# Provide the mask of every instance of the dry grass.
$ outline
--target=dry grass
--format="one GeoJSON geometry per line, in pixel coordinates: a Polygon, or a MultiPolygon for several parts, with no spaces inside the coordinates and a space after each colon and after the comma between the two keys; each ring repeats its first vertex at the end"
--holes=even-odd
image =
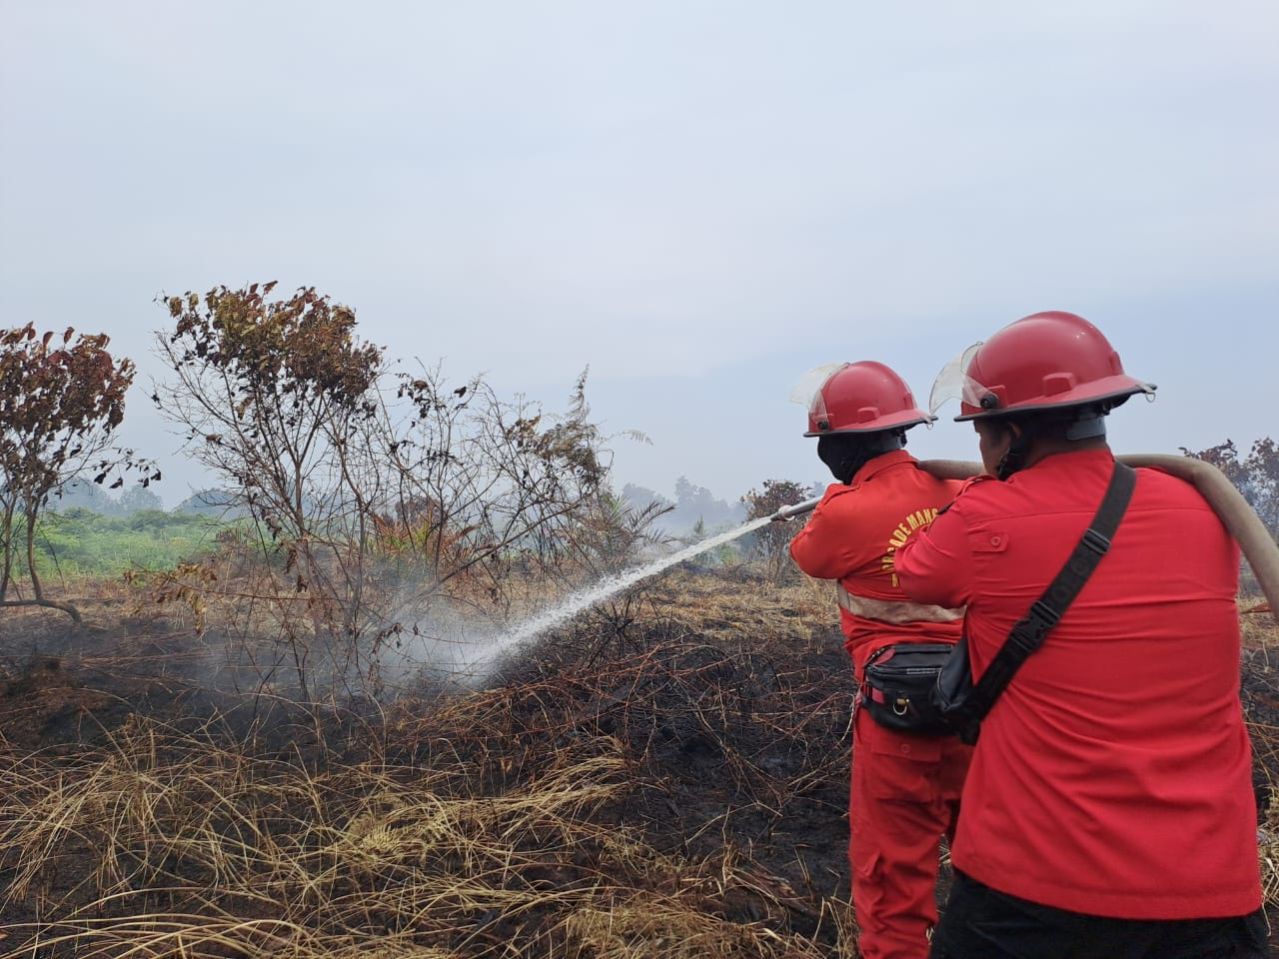
{"type": "Polygon", "coordinates": [[[183,735],[139,719],[106,747],[57,764],[37,755],[6,763],[0,777],[0,860],[10,879],[5,907],[29,906],[34,920],[8,926],[9,939],[49,956],[114,957],[526,956],[817,956],[824,953],[812,940],[723,917],[725,896],[752,879],[728,860],[700,862],[658,851],[635,829],[600,821],[601,810],[625,797],[631,778],[618,741],[590,737],[560,750],[522,783],[503,790],[479,793],[477,770],[466,760],[424,768],[366,763],[308,770],[304,764],[250,758],[206,738],[183,735]]]}

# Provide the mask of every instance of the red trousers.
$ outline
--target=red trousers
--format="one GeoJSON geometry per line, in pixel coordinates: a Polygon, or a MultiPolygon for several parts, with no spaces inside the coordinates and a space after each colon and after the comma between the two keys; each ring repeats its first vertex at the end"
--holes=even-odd
{"type": "Polygon", "coordinates": [[[935,894],[941,835],[952,836],[958,818],[960,797],[972,750],[953,737],[935,738],[898,733],[879,726],[865,710],[858,710],[854,723],[854,743],[850,803],[850,856],[853,904],[860,933],[859,946],[863,959],[927,959],[930,934],[938,919],[935,894]]]}

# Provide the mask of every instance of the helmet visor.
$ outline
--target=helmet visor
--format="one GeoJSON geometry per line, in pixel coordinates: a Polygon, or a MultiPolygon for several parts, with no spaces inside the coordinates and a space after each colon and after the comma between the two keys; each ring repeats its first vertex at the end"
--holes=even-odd
{"type": "Polygon", "coordinates": [[[804,374],[791,392],[790,401],[804,406],[813,421],[827,419],[823,388],[835,374],[851,364],[845,362],[824,364],[814,368],[804,374]]]}
{"type": "Polygon", "coordinates": [[[968,347],[944,366],[935,379],[929,398],[929,412],[934,415],[947,403],[954,399],[972,406],[980,406],[982,397],[989,392],[987,388],[973,379],[969,374],[973,358],[983,344],[979,341],[968,347]]]}

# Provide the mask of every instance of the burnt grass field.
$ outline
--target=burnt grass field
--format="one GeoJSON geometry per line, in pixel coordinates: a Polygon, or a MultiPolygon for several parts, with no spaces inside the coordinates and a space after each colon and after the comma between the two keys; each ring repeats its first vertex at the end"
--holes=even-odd
{"type": "MultiPolygon", "coordinates": [[[[380,704],[358,698],[319,709],[304,709],[271,684],[247,684],[217,668],[216,630],[203,632],[174,606],[141,609],[105,594],[76,629],[49,611],[6,615],[0,623],[0,911],[0,955],[38,957],[544,957],[855,957],[846,858],[851,673],[826,588],[805,581],[776,586],[753,572],[741,570],[677,574],[647,586],[627,605],[590,612],[504,667],[484,689],[411,688],[380,704]]],[[[1254,738],[1257,788],[1264,801],[1279,780],[1279,635],[1268,613],[1245,618],[1244,698],[1254,738]]],[[[1279,919],[1279,820],[1263,808],[1262,834],[1270,910],[1279,919]]]]}

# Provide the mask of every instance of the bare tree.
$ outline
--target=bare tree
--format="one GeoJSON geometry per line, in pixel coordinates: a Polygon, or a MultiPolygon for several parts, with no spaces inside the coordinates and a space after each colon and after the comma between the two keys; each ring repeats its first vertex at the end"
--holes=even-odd
{"type": "Polygon", "coordinates": [[[38,335],[33,324],[0,332],[0,606],[43,606],[64,611],[79,623],[81,615],[75,604],[48,599],[37,568],[35,547],[38,519],[51,497],[70,482],[92,471],[94,483],[102,484],[114,476],[113,489],[124,484],[124,472],[133,468],[144,472],[143,486],[161,477],[147,462],[135,458],[131,451],[110,449],[110,440],[123,418],[126,392],[134,377],[133,363],[127,359],[116,360],[108,351],[107,335],[79,335],[70,327],[61,334],[50,332],[38,335]],[[19,590],[24,570],[32,591],[30,597],[9,598],[19,590]]]}
{"type": "Polygon", "coordinates": [[[355,312],[305,287],[286,299],[269,299],[275,283],[234,291],[226,287],[164,300],[176,328],[157,336],[159,352],[176,379],[158,388],[154,398],[162,413],[182,427],[188,452],[238,493],[255,530],[276,595],[289,597],[290,612],[279,617],[285,643],[304,698],[311,698],[310,680],[317,652],[341,656],[359,647],[365,585],[361,563],[370,531],[371,507],[352,473],[350,457],[355,437],[377,414],[376,387],[382,364],[382,351],[355,338],[355,312]]]}

